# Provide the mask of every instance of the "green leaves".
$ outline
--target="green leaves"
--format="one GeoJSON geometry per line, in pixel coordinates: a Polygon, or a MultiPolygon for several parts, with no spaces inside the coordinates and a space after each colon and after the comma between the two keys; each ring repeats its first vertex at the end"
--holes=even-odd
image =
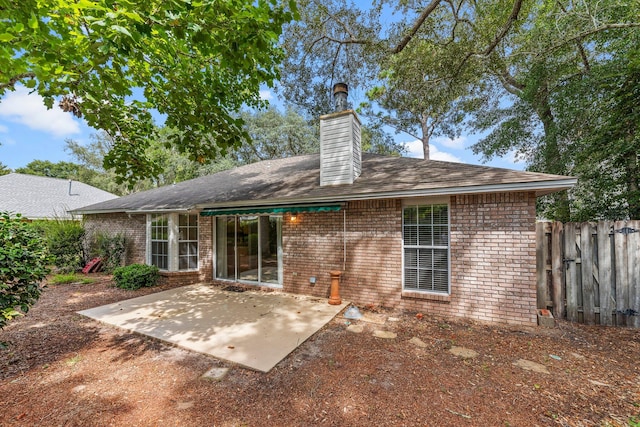
{"type": "Polygon", "coordinates": [[[0,330],[13,318],[27,312],[40,296],[41,290],[40,282],[49,274],[48,264],[51,260],[42,238],[33,225],[24,221],[20,215],[13,216],[5,212],[0,212],[0,330]]]}
{"type": "Polygon", "coordinates": [[[11,42],[0,50],[0,64],[8,64],[0,79],[0,96],[18,81],[38,90],[49,107],[61,96],[75,99],[75,108],[91,127],[105,131],[113,141],[112,153],[106,156],[107,166],[115,168],[121,179],[132,183],[159,173],[158,167],[145,155],[145,149],[156,136],[152,109],[166,116],[166,123],[185,131],[185,136],[174,140],[180,151],[206,160],[240,144],[249,143],[235,115],[244,107],[262,108],[265,104],[258,95],[262,84],[272,85],[279,75],[278,65],[284,55],[278,45],[283,25],[292,19],[296,4],[282,1],[258,2],[231,0],[184,1],[176,2],[125,0],[114,3],[108,0],[67,2],[55,0],[26,0],[11,8],[0,8],[0,40],[11,42]],[[211,136],[206,145],[199,142],[211,136]]]}

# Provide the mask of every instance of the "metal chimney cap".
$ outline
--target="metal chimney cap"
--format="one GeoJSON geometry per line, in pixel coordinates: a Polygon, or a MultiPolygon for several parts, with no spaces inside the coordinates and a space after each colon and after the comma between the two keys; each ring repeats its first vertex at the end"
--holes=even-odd
{"type": "Polygon", "coordinates": [[[344,93],[348,95],[348,85],[345,83],[335,83],[333,87],[333,92],[334,96],[339,93],[344,93]]]}
{"type": "Polygon", "coordinates": [[[348,94],[348,88],[347,84],[343,83],[337,83],[333,86],[334,106],[335,112],[340,112],[344,111],[348,109],[348,104],[347,100],[348,94]]]}

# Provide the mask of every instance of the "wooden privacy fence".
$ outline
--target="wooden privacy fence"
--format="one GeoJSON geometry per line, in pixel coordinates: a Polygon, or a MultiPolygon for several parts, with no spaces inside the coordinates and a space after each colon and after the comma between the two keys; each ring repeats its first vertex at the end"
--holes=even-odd
{"type": "Polygon", "coordinates": [[[537,238],[537,307],[551,309],[555,317],[590,324],[614,325],[640,327],[640,221],[634,221],[607,221],[578,223],[538,222],[536,226],[537,238]]]}

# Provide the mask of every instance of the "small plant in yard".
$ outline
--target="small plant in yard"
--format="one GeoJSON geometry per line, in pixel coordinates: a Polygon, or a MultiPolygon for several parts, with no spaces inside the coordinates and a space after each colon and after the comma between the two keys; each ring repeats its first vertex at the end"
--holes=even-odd
{"type": "Polygon", "coordinates": [[[73,283],[90,284],[95,282],[95,280],[91,278],[78,274],[74,273],[69,273],[67,274],[57,274],[50,278],[48,281],[49,284],[57,285],[73,283]]]}
{"type": "Polygon", "coordinates": [[[117,287],[124,289],[134,290],[143,287],[151,287],[156,285],[159,275],[159,271],[157,267],[153,266],[138,264],[132,264],[127,266],[116,268],[113,273],[113,278],[117,287]]]}

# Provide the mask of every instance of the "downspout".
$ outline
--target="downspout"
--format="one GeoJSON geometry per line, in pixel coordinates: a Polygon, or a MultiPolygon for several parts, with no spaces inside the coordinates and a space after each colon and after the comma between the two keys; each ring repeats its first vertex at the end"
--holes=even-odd
{"type": "Polygon", "coordinates": [[[343,273],[346,269],[346,205],[343,211],[343,273]]]}

